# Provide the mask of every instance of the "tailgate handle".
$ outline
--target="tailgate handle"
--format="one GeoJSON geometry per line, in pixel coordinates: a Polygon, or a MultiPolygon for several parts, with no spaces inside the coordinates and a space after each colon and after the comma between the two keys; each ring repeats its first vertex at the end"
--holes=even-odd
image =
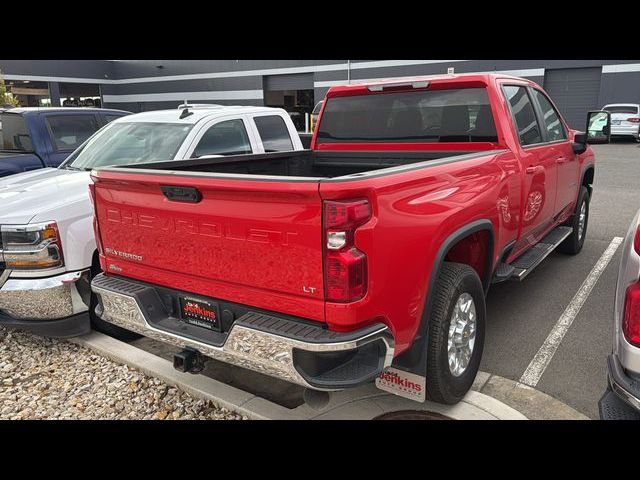
{"type": "Polygon", "coordinates": [[[176,186],[164,186],[164,185],[160,187],[162,191],[166,198],[170,201],[192,203],[199,203],[202,199],[202,195],[200,191],[194,187],[176,186]]]}

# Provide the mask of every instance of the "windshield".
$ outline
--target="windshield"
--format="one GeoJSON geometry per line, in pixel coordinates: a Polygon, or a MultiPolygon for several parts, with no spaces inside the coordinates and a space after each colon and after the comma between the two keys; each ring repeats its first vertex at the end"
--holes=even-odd
{"type": "Polygon", "coordinates": [[[173,159],[193,125],[172,123],[140,122],[122,123],[110,123],[90,139],[71,156],[64,166],[76,169],[89,169],[104,166],[122,165],[173,159]]]}
{"type": "Polygon", "coordinates": [[[487,92],[484,88],[468,88],[447,90],[396,92],[368,95],[336,97],[328,99],[319,124],[317,143],[382,142],[498,142],[497,134],[487,92]]]}
{"type": "Polygon", "coordinates": [[[634,114],[634,115],[638,113],[638,108],[634,106],[606,106],[602,109],[608,111],[611,113],[634,114]]]}
{"type": "Polygon", "coordinates": [[[23,116],[13,113],[5,113],[0,115],[0,149],[5,150],[32,151],[33,147],[29,131],[23,116]]]}

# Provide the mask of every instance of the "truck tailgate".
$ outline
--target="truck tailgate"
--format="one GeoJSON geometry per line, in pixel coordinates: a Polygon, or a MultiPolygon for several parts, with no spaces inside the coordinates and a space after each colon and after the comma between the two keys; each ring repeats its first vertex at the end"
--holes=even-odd
{"type": "Polygon", "coordinates": [[[322,207],[317,181],[272,181],[246,180],[187,174],[175,175],[151,174],[122,169],[117,172],[102,170],[91,174],[95,184],[94,197],[103,253],[102,265],[109,274],[122,275],[167,287],[324,322],[322,239],[322,207]],[[202,198],[197,201],[187,201],[178,195],[186,191],[202,198]],[[187,187],[181,191],[174,187],[187,187]]]}

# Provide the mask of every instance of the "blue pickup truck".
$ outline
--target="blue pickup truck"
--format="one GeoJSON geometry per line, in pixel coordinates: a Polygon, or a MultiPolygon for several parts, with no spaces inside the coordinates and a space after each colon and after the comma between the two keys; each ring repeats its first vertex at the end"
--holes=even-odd
{"type": "Polygon", "coordinates": [[[99,129],[111,121],[130,113],[125,111],[96,108],[65,108],[16,108],[0,111],[0,177],[46,167],[57,167],[80,145],[99,129]]]}

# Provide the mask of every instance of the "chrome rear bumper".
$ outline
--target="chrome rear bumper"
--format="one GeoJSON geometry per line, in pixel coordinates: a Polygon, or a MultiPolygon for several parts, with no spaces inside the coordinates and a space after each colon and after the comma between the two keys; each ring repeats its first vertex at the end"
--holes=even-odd
{"type": "Polygon", "coordinates": [[[319,390],[335,390],[354,386],[371,381],[392,363],[394,352],[394,340],[388,327],[379,323],[354,332],[344,333],[332,332],[307,322],[299,322],[277,315],[250,311],[235,320],[227,334],[220,345],[213,345],[196,338],[183,336],[159,327],[158,323],[169,321],[179,325],[181,321],[172,317],[165,307],[157,292],[152,286],[122,278],[100,274],[92,281],[92,289],[98,297],[99,304],[95,311],[103,320],[141,334],[182,348],[190,347],[209,357],[286,380],[307,387],[319,390]]]}

